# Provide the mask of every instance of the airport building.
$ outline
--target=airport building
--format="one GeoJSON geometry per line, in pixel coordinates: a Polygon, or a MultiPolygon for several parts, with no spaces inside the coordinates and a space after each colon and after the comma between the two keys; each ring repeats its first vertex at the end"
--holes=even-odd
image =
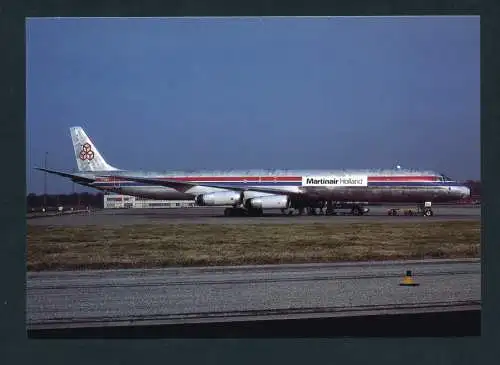
{"type": "Polygon", "coordinates": [[[193,200],[158,200],[148,199],[125,195],[111,194],[104,194],[104,201],[103,205],[104,209],[113,209],[136,208],[173,208],[194,207],[195,204],[193,200]]]}

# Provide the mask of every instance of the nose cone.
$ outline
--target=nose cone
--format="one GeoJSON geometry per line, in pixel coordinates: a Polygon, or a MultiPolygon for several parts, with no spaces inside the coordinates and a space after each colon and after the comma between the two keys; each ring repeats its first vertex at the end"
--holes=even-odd
{"type": "Polygon", "coordinates": [[[450,192],[454,199],[462,199],[469,198],[470,196],[470,189],[466,186],[461,185],[457,185],[457,186],[450,187],[450,192]]]}
{"type": "Polygon", "coordinates": [[[459,187],[458,188],[458,192],[463,200],[463,198],[469,198],[470,196],[470,188],[469,188],[466,186],[461,186],[459,187]]]}

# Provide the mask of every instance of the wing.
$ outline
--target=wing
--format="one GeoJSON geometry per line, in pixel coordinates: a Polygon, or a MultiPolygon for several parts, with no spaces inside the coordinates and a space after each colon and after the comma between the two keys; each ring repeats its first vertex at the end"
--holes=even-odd
{"type": "Polygon", "coordinates": [[[141,183],[159,186],[163,186],[171,188],[184,192],[189,189],[197,186],[201,186],[236,191],[240,192],[245,191],[253,191],[281,195],[301,195],[301,192],[284,191],[284,190],[270,188],[246,187],[225,186],[209,183],[197,183],[159,178],[147,178],[128,176],[116,176],[110,175],[109,177],[131,181],[139,182],[141,183]]]}
{"type": "Polygon", "coordinates": [[[67,173],[55,170],[52,170],[43,168],[35,167],[35,169],[41,171],[67,178],[71,179],[76,182],[89,183],[91,183],[95,180],[93,179],[82,176],[74,174],[67,173]]]}

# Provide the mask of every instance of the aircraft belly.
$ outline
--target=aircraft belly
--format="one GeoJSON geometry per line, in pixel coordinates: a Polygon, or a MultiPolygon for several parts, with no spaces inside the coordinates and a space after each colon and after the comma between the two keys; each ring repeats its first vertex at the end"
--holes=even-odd
{"type": "Polygon", "coordinates": [[[137,196],[151,199],[170,200],[187,200],[194,199],[194,195],[183,193],[171,188],[166,187],[152,186],[142,186],[140,187],[123,187],[118,190],[120,194],[137,196]]]}

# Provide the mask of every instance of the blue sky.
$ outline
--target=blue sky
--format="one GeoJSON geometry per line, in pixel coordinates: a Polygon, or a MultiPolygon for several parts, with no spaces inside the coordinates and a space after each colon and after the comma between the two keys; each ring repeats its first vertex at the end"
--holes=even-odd
{"type": "MultiPolygon", "coordinates": [[[[389,168],[398,163],[406,167],[437,170],[457,179],[479,179],[480,172],[480,17],[355,17],[351,18],[275,18],[31,19],[27,21],[27,188],[29,192],[43,193],[43,174],[31,168],[43,164],[44,153],[48,151],[48,167],[72,171],[76,166],[68,127],[82,125],[108,162],[120,168],[164,171],[169,169],[284,168],[389,168]]],[[[71,192],[72,184],[61,178],[48,176],[48,193],[71,192]]]]}

